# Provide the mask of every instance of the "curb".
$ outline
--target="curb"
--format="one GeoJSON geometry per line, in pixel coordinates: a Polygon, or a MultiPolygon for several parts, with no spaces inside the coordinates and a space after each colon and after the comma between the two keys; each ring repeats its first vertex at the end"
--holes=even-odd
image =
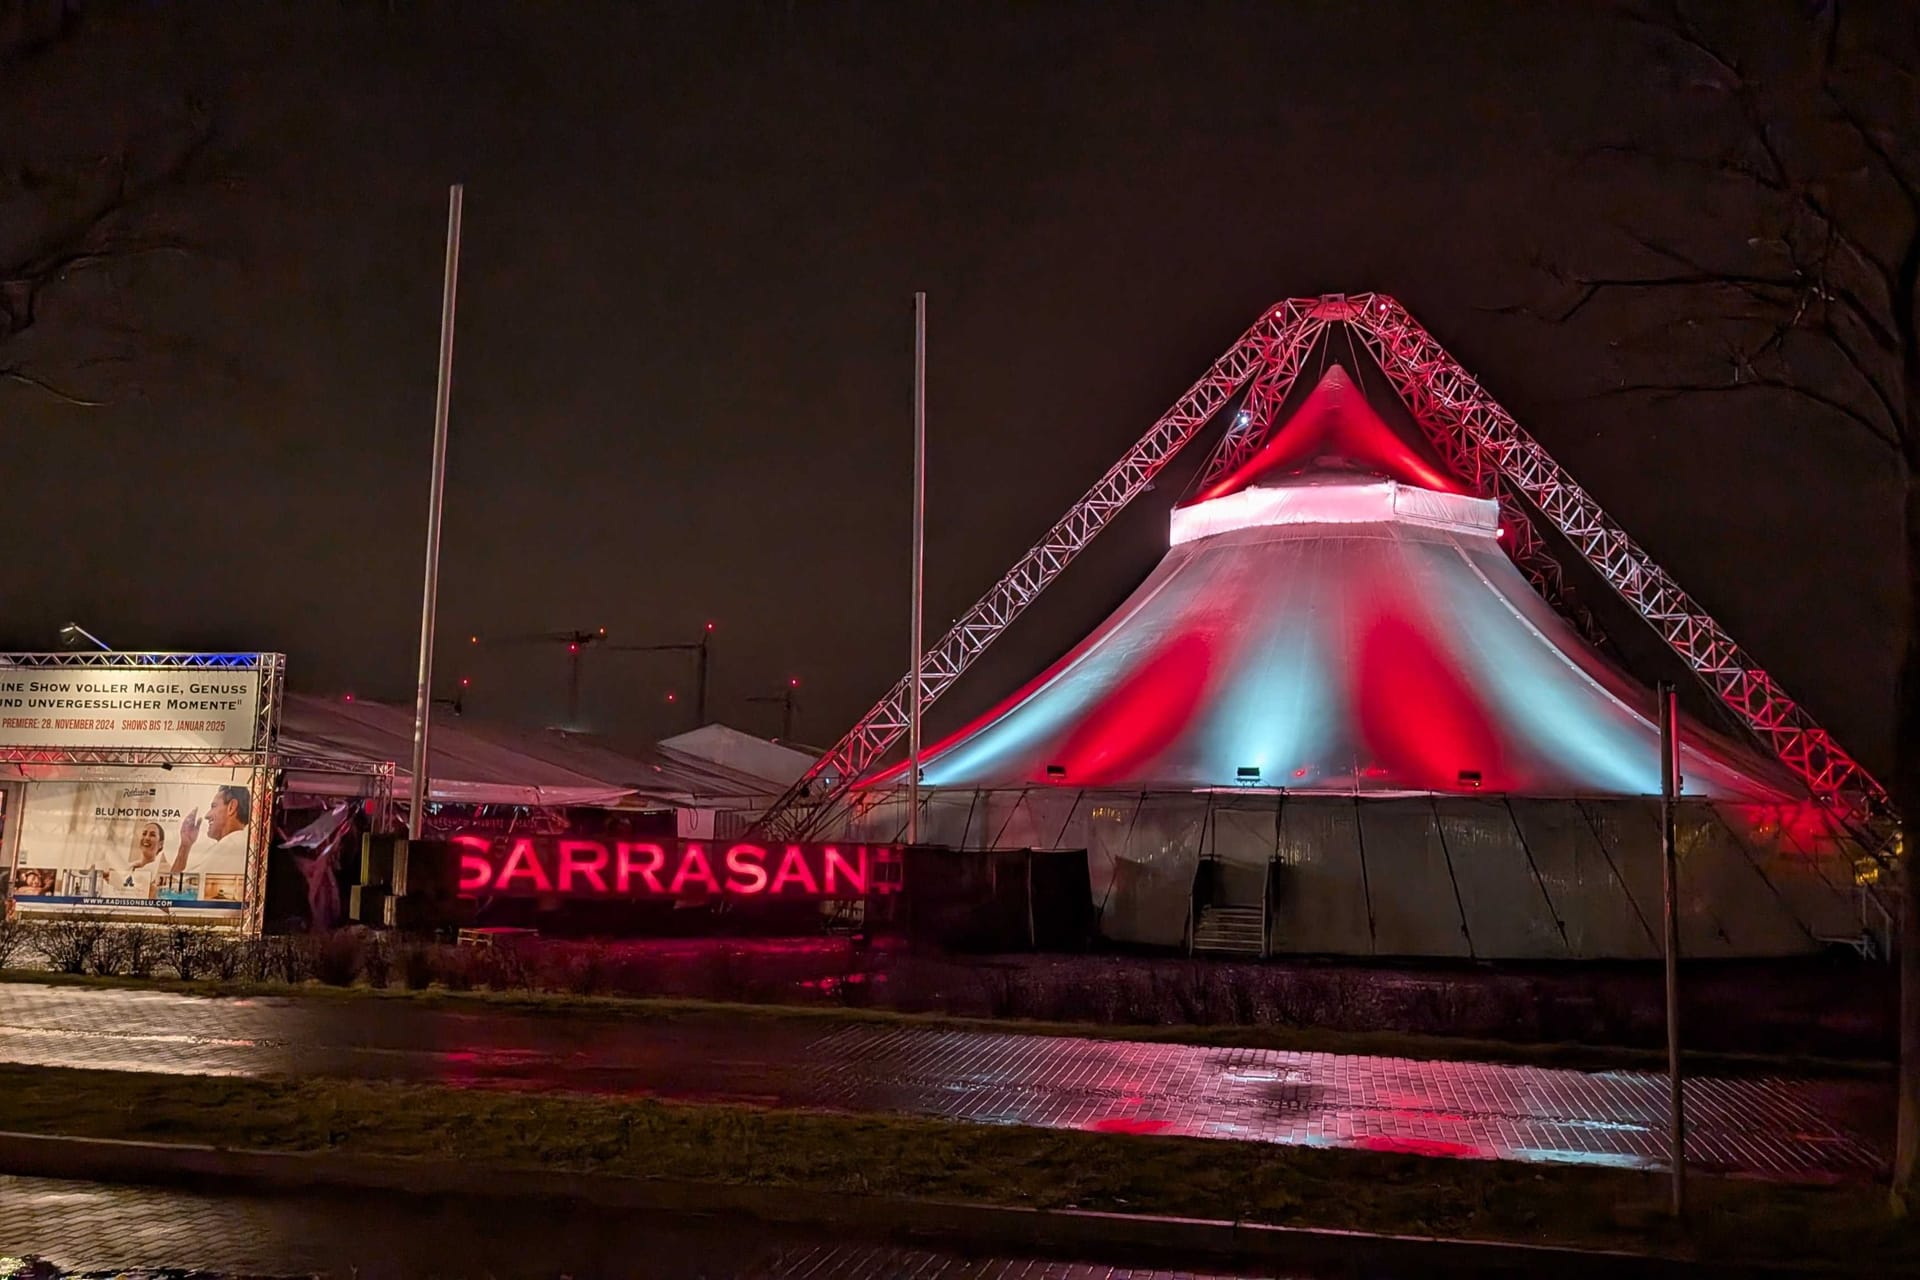
{"type": "Polygon", "coordinates": [[[898,1241],[1073,1257],[1080,1260],[1195,1259],[1286,1267],[1321,1266],[1368,1271],[1551,1274],[1559,1278],[1812,1274],[1802,1269],[1699,1263],[1672,1257],[1549,1246],[1077,1210],[1043,1210],[854,1193],[842,1194],[752,1185],[653,1180],[542,1169],[484,1167],[441,1161],[330,1152],[278,1152],[0,1131],[0,1175],[169,1186],[241,1184],[252,1192],[345,1188],[431,1196],[564,1200],[610,1209],[705,1216],[738,1215],[789,1227],[849,1227],[898,1241]]]}

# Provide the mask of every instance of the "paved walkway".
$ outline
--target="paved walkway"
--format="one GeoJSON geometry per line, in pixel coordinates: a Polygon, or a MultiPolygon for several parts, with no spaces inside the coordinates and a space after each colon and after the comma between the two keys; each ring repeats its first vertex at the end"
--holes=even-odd
{"type": "MultiPolygon", "coordinates": [[[[1658,1168],[1664,1152],[1666,1079],[1646,1072],[1603,1072],[970,1032],[776,1018],[656,1020],[419,1006],[400,1001],[269,998],[215,1000],[162,993],[0,983],[0,1062],[223,1075],[326,1074],[474,1086],[533,1087],[829,1109],[891,1111],[994,1123],[1193,1136],[1552,1163],[1658,1168]]],[[[1882,1082],[1702,1078],[1688,1082],[1689,1160],[1702,1167],[1790,1179],[1870,1176],[1886,1164],[1876,1136],[1890,1131],[1891,1088],[1882,1082]]]]}
{"type": "Polygon", "coordinates": [[[976,1257],[864,1244],[827,1243],[774,1233],[759,1223],[704,1220],[674,1222],[543,1205],[523,1220],[500,1214],[498,1202],[479,1206],[387,1196],[315,1194],[278,1198],[0,1177],[0,1276],[7,1256],[38,1256],[69,1273],[119,1277],[130,1271],[197,1270],[225,1276],[323,1274],[367,1280],[420,1276],[551,1277],[572,1275],[645,1276],[650,1280],[1087,1280],[1226,1280],[1222,1277],[1001,1257],[976,1257]]]}

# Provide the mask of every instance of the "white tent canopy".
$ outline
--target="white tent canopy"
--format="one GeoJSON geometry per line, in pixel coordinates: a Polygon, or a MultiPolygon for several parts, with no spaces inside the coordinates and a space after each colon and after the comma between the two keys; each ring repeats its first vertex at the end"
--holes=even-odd
{"type": "MultiPolygon", "coordinates": [[[[516,732],[492,727],[484,736],[445,714],[435,717],[428,763],[430,800],[444,803],[549,806],[615,806],[635,794],[634,786],[604,771],[567,767],[526,748],[539,731],[516,732]]],[[[287,787],[291,791],[334,795],[352,789],[350,770],[382,762],[396,762],[395,799],[410,799],[411,783],[406,764],[412,756],[413,710],[382,703],[288,695],[283,708],[279,737],[281,751],[316,766],[288,769],[287,787]],[[338,762],[340,771],[327,770],[323,762],[338,762]]]]}
{"type": "MultiPolygon", "coordinates": [[[[663,741],[657,748],[626,752],[595,736],[556,729],[525,729],[441,713],[435,716],[430,743],[429,798],[440,803],[552,806],[709,808],[758,812],[811,767],[814,756],[715,723],[663,741]]],[[[396,763],[394,798],[409,799],[414,709],[385,703],[289,694],[281,716],[281,752],[300,760],[287,774],[289,790],[311,794],[359,794],[367,788],[353,779],[353,772],[386,761],[396,763]]]]}

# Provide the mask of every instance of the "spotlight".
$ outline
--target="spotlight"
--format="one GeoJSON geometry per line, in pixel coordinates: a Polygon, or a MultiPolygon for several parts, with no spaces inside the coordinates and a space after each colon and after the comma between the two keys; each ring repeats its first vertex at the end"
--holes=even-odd
{"type": "Polygon", "coordinates": [[[110,646],[76,622],[69,622],[60,629],[59,636],[67,649],[76,649],[89,645],[101,651],[110,651],[110,646]]]}

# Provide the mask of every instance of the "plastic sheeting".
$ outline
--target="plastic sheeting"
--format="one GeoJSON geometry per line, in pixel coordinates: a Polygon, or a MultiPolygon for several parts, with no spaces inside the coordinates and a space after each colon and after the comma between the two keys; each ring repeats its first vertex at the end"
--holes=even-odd
{"type": "MultiPolygon", "coordinates": [[[[1629,959],[1658,957],[1662,888],[1657,799],[1375,798],[1247,792],[1179,793],[1026,788],[1013,790],[923,792],[923,841],[968,849],[1086,849],[1100,932],[1113,941],[1169,947],[1184,946],[1195,879],[1207,861],[1212,902],[1267,907],[1273,953],[1360,956],[1448,956],[1487,959],[1629,959]]],[[[1699,959],[1803,954],[1861,931],[1851,873],[1856,849],[1816,806],[1766,806],[1683,800],[1678,820],[1683,952],[1699,959]]],[[[899,840],[905,824],[904,792],[871,792],[848,838],[875,841],[899,840]]]]}

